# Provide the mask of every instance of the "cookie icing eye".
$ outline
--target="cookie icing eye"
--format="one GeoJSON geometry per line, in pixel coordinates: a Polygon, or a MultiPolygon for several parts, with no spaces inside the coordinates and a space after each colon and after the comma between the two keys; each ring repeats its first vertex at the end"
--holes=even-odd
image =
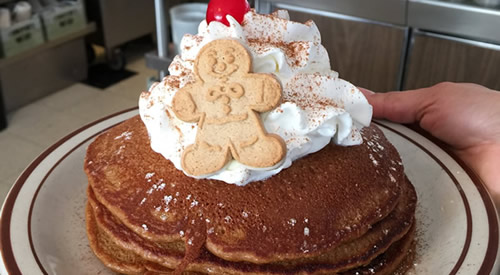
{"type": "Polygon", "coordinates": [[[235,59],[234,55],[230,54],[226,55],[225,55],[223,59],[224,59],[225,62],[229,64],[233,64],[235,60],[235,59]]]}
{"type": "Polygon", "coordinates": [[[232,48],[224,52],[224,54],[222,58],[227,64],[233,64],[235,60],[235,56],[233,55],[234,51],[232,48]]]}
{"type": "Polygon", "coordinates": [[[207,53],[206,57],[207,59],[207,63],[212,67],[217,64],[217,53],[214,51],[209,51],[211,52],[207,53]]]}

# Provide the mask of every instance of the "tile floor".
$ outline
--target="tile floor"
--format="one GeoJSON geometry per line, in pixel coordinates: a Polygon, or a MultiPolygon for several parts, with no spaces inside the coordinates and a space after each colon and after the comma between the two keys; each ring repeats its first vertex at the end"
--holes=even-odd
{"type": "Polygon", "coordinates": [[[49,146],[68,134],[86,124],[108,115],[137,105],[140,92],[146,89],[148,78],[157,75],[156,71],[150,69],[145,66],[144,58],[140,57],[128,62],[127,69],[138,73],[137,74],[103,90],[79,83],[73,85],[30,104],[8,114],[8,128],[0,132],[0,203],[3,203],[5,197],[12,184],[25,168],[42,152],[49,146]]]}

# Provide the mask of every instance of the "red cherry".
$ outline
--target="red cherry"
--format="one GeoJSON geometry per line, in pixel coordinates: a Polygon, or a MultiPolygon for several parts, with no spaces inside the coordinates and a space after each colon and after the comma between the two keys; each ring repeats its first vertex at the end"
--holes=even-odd
{"type": "Polygon", "coordinates": [[[206,18],[208,24],[213,21],[217,21],[222,23],[229,27],[230,25],[226,18],[226,15],[230,15],[233,17],[241,24],[243,20],[245,14],[250,10],[250,6],[247,0],[211,0],[208,5],[207,11],[206,18]]]}

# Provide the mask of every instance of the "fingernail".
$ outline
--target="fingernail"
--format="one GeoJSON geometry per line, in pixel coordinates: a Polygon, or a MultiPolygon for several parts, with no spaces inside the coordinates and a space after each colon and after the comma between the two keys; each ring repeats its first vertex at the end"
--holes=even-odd
{"type": "Polygon", "coordinates": [[[374,94],[374,92],[370,90],[360,87],[357,88],[365,94],[369,94],[368,95],[374,94]]]}

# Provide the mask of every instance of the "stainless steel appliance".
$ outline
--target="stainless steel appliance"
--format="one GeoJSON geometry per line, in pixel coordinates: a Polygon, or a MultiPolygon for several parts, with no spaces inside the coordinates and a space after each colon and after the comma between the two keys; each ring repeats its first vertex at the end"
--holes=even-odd
{"type": "Polygon", "coordinates": [[[259,11],[266,13],[282,7],[291,11],[292,19],[304,21],[310,18],[314,19],[323,35],[323,42],[330,54],[332,68],[340,72],[341,76],[359,85],[378,91],[383,91],[416,88],[432,85],[443,81],[472,82],[484,85],[490,88],[500,90],[500,78],[497,73],[500,69],[500,7],[487,8],[472,0],[322,0],[312,1],[290,0],[259,0],[255,3],[259,11]]]}

